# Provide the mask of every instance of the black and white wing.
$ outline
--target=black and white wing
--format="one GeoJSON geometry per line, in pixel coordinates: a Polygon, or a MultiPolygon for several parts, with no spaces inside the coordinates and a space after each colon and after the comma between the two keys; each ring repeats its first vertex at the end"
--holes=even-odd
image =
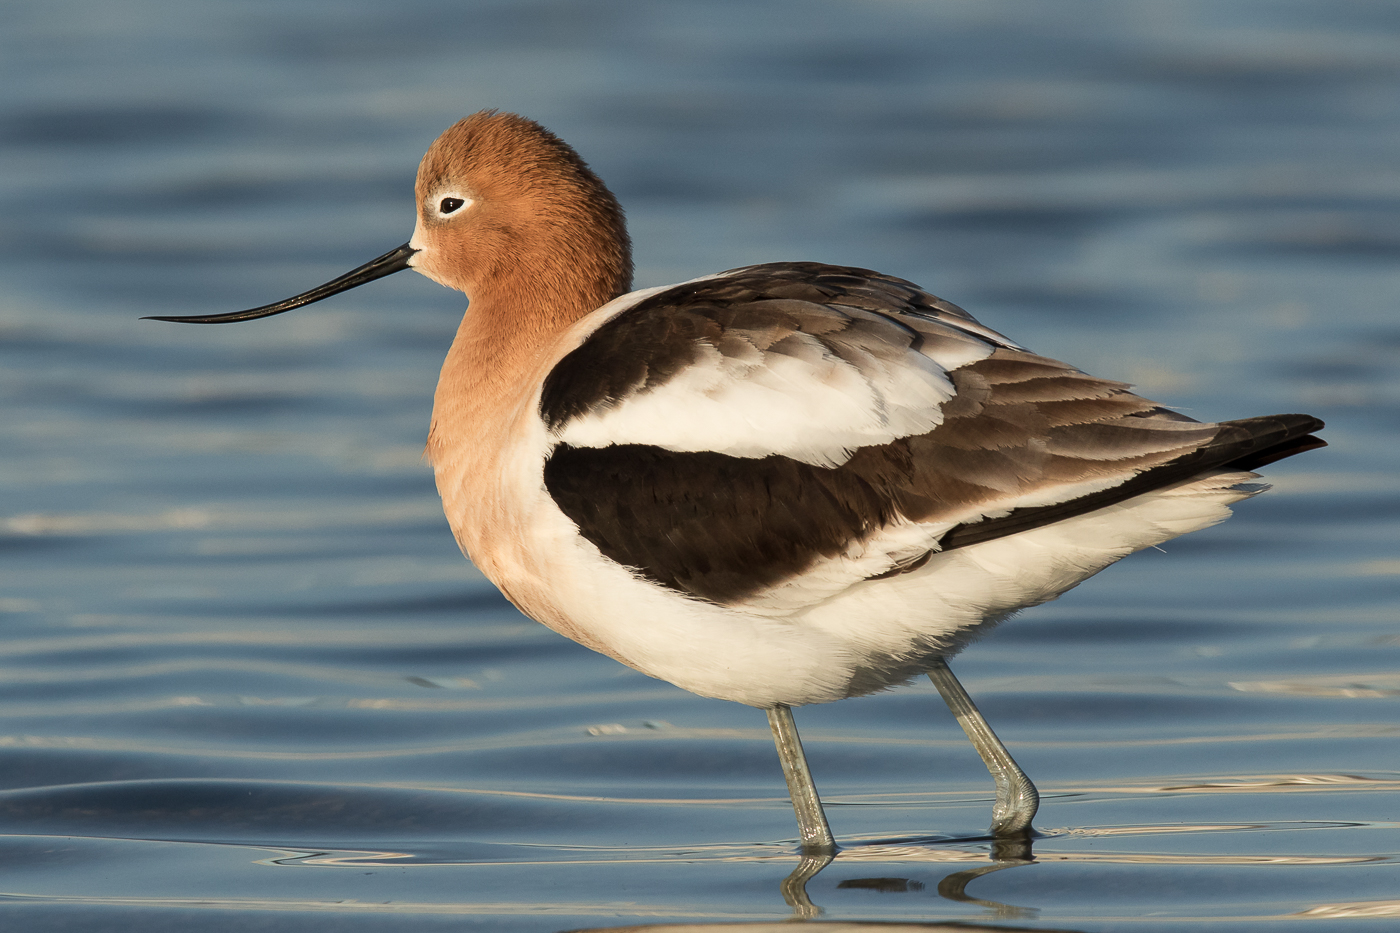
{"type": "Polygon", "coordinates": [[[934,553],[1041,527],[1214,471],[1249,468],[1323,443],[1309,436],[1322,422],[1299,414],[1204,425],[1133,394],[1125,384],[1098,378],[1029,352],[909,282],[865,270],[808,263],[775,263],[738,269],[652,294],[602,325],[555,367],[544,384],[540,413],[555,445],[543,469],[547,493],[603,555],[668,588],[723,605],[749,604],[782,586],[789,604],[795,583],[820,564],[823,578],[809,589],[813,602],[860,581],[910,570],[934,553]]]}

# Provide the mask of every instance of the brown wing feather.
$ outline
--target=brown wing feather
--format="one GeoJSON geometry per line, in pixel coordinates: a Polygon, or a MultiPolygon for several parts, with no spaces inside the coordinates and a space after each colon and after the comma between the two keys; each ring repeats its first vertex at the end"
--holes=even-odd
{"type": "MultiPolygon", "coordinates": [[[[1134,394],[1124,385],[1002,343],[990,355],[948,373],[958,393],[942,407],[943,423],[927,433],[859,449],[841,467],[820,467],[775,455],[760,459],[674,451],[638,444],[593,448],[557,447],[545,465],[545,485],[555,501],[604,555],[680,592],[721,603],[740,602],[842,553],[896,520],[953,525],[938,545],[943,549],[967,546],[1069,518],[1219,469],[1243,469],[1322,444],[1310,435],[1322,422],[1302,414],[1205,425],[1134,394]]],[[[967,313],[901,281],[854,269],[781,263],[670,291],[605,326],[590,341],[593,356],[566,360],[548,382],[541,409],[547,423],[557,425],[605,399],[618,399],[669,377],[689,361],[674,346],[678,328],[722,347],[732,333],[742,331],[749,344],[776,347],[795,329],[821,334],[830,318],[832,352],[880,352],[892,324],[924,341],[961,340],[981,327],[967,313]],[[626,358],[634,368],[609,366],[614,356],[626,358]]],[[[922,563],[905,555],[903,570],[922,563]]]]}
{"type": "MultiPolygon", "coordinates": [[[[1059,362],[1023,351],[1000,348],[988,358],[956,370],[950,375],[959,393],[945,408],[945,422],[928,434],[861,451],[845,466],[861,473],[888,474],[888,466],[874,463],[895,456],[895,448],[906,448],[907,472],[892,484],[902,514],[913,520],[933,523],[970,521],[1029,496],[1056,499],[1055,488],[1122,482],[1141,471],[1175,459],[1209,442],[1217,427],[1192,421],[1129,392],[1124,384],[1089,376],[1059,362]]],[[[1089,489],[1066,489],[1062,498],[1075,498],[1089,489]]]]}

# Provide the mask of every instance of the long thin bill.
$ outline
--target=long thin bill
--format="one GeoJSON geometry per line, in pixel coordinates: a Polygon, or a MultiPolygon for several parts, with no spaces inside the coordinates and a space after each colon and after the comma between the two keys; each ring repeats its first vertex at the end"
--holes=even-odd
{"type": "Polygon", "coordinates": [[[146,316],[141,319],[200,324],[241,322],[274,315],[315,302],[374,280],[410,268],[410,259],[417,251],[407,243],[321,286],[276,303],[238,312],[197,316],[146,316]]]}

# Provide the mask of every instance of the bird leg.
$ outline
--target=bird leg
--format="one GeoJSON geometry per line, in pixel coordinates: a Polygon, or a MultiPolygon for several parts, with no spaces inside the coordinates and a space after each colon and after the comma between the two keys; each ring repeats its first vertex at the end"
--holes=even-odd
{"type": "Polygon", "coordinates": [[[936,660],[927,673],[981,757],[994,779],[997,793],[990,833],[999,837],[1028,834],[1031,830],[1031,822],[1038,809],[1039,795],[1034,785],[1017,764],[988,724],[969,695],[942,658],[936,660]]]}
{"type": "Polygon", "coordinates": [[[807,854],[835,853],[835,843],[814,784],[790,708],[784,704],[767,709],[767,715],[799,825],[802,853],[807,854]]]}

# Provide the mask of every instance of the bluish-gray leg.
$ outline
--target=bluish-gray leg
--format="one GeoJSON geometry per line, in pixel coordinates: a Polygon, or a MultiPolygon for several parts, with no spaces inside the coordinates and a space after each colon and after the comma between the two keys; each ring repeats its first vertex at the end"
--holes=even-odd
{"type": "Polygon", "coordinates": [[[1034,785],[1017,764],[983,717],[972,700],[943,659],[938,659],[927,673],[981,757],[995,781],[996,793],[991,834],[999,837],[1028,834],[1031,830],[1031,822],[1038,809],[1039,795],[1034,785]]]}
{"type": "Polygon", "coordinates": [[[836,847],[810,772],[790,708],[781,704],[766,710],[799,826],[803,854],[833,853],[836,847]]]}

